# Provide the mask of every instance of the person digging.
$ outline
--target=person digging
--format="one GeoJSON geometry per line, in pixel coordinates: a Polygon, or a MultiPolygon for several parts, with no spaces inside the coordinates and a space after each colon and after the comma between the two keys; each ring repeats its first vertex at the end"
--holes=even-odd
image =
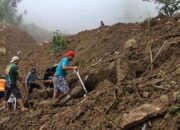
{"type": "MultiPolygon", "coordinates": [[[[18,56],[14,56],[10,62],[11,63],[7,66],[6,71],[6,78],[5,76],[6,83],[4,97],[4,108],[5,110],[9,110],[8,104],[7,102],[11,94],[12,93],[15,97],[17,101],[18,104],[20,105],[21,111],[27,111],[28,109],[24,107],[22,99],[19,88],[18,88],[17,84],[17,80],[21,83],[22,83],[25,88],[25,84],[23,82],[22,78],[19,76],[18,71],[18,65],[20,60],[18,56]]],[[[25,90],[25,91],[27,95],[26,88],[25,90]]]]}
{"type": "Polygon", "coordinates": [[[73,60],[75,56],[75,52],[73,51],[68,51],[65,55],[65,57],[58,63],[55,73],[54,78],[53,76],[52,81],[54,85],[54,90],[53,99],[55,99],[60,96],[67,95],[69,93],[70,89],[66,81],[66,79],[67,71],[72,70],[76,70],[79,68],[76,66],[69,66],[69,63],[73,60]]]}

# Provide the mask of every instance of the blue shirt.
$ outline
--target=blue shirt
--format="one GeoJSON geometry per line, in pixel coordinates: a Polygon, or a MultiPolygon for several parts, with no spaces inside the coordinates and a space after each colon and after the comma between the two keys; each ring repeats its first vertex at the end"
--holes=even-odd
{"type": "Polygon", "coordinates": [[[27,85],[31,83],[34,83],[36,79],[39,80],[41,79],[37,77],[36,73],[32,73],[31,71],[27,74],[25,82],[27,85]]]}
{"type": "Polygon", "coordinates": [[[63,71],[63,67],[65,67],[69,66],[69,62],[68,58],[63,58],[59,63],[56,69],[55,76],[60,76],[64,78],[65,78],[67,73],[64,69],[63,71]]]}

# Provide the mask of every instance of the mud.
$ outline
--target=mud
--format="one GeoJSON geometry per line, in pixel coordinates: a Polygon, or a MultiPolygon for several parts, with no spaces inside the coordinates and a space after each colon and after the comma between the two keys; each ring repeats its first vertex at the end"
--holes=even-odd
{"type": "MultiPolygon", "coordinates": [[[[125,115],[145,104],[153,104],[154,100],[164,95],[168,98],[169,102],[166,111],[159,115],[156,115],[132,126],[129,130],[138,130],[142,128],[144,123],[148,123],[148,129],[153,130],[179,130],[179,116],[176,114],[171,114],[170,109],[172,105],[180,106],[177,94],[180,90],[180,37],[180,25],[179,21],[180,17],[159,17],[152,19],[150,28],[148,22],[146,21],[140,24],[122,24],[122,23],[111,26],[105,26],[97,29],[85,31],[67,38],[69,42],[68,49],[72,49],[76,51],[76,57],[72,64],[77,64],[80,68],[80,73],[89,92],[85,98],[80,84],[75,74],[71,73],[68,77],[72,91],[73,98],[66,104],[63,106],[52,106],[53,103],[49,95],[37,91],[33,94],[38,97],[32,99],[33,107],[27,112],[20,113],[20,111],[12,112],[6,112],[0,111],[0,116],[3,120],[6,116],[11,118],[5,121],[0,125],[0,129],[35,130],[44,130],[48,129],[53,130],[61,129],[68,130],[116,130],[120,129],[119,126],[123,126],[121,120],[124,114],[125,115]],[[105,117],[107,116],[112,119],[116,124],[105,117]],[[96,108],[97,108],[106,115],[98,112],[96,108]],[[152,55],[152,61],[151,59],[150,52],[152,55]]],[[[20,65],[20,72],[24,77],[33,65],[38,69],[39,75],[42,75],[43,70],[57,62],[62,58],[65,51],[54,56],[49,53],[49,49],[51,48],[51,44],[41,46],[36,46],[32,49],[34,53],[24,53],[25,56],[20,65]]],[[[0,64],[3,66],[6,62],[3,59],[0,64]]],[[[6,59],[6,56],[0,58],[6,59]]],[[[166,103],[161,102],[164,106],[166,103]]],[[[22,35],[17,36],[22,37],[22,35]]]]}

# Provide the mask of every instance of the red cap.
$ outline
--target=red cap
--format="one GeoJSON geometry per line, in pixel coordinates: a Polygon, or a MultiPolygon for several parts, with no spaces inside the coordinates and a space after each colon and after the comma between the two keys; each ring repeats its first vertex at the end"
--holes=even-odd
{"type": "Polygon", "coordinates": [[[65,56],[69,56],[74,57],[75,56],[75,52],[73,51],[68,51],[65,55],[65,56]]]}

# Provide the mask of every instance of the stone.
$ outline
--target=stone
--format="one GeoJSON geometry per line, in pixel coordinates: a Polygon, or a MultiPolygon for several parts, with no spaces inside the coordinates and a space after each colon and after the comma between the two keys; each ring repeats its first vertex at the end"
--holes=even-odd
{"type": "Polygon", "coordinates": [[[0,55],[6,55],[7,53],[7,52],[6,48],[2,47],[0,47],[0,55]]]}
{"type": "Polygon", "coordinates": [[[127,40],[124,46],[124,49],[135,48],[136,48],[137,40],[136,42],[135,38],[131,38],[133,39],[129,39],[128,42],[127,40]]]}
{"type": "Polygon", "coordinates": [[[143,97],[146,98],[150,97],[150,93],[148,92],[143,92],[143,97]]]}
{"type": "Polygon", "coordinates": [[[114,52],[115,55],[119,55],[121,53],[117,51],[114,52]]]}
{"type": "Polygon", "coordinates": [[[128,113],[124,114],[123,115],[121,119],[122,119],[120,124],[122,124],[122,127],[126,129],[128,129],[145,122],[154,117],[158,117],[157,116],[165,114],[168,109],[169,104],[169,100],[167,96],[165,95],[157,99],[152,103],[147,103],[140,106],[136,108],[135,108],[128,113]]]}
{"type": "Polygon", "coordinates": [[[19,51],[18,50],[17,55],[20,55],[24,53],[21,51],[19,51]]]}
{"type": "Polygon", "coordinates": [[[157,20],[158,22],[161,21],[161,18],[158,18],[157,20]]]}

